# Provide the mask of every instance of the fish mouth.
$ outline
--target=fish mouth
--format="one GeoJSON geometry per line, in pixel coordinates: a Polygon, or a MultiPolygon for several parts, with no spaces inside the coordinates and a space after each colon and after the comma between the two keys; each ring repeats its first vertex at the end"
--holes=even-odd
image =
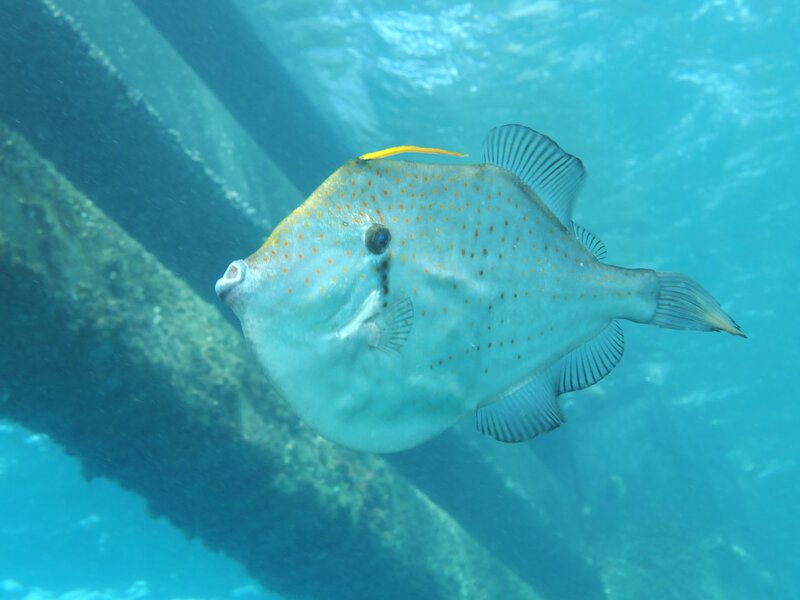
{"type": "Polygon", "coordinates": [[[230,306],[234,295],[233,292],[241,287],[247,276],[247,266],[243,260],[236,260],[229,265],[224,274],[215,284],[215,292],[221,300],[230,306]]]}

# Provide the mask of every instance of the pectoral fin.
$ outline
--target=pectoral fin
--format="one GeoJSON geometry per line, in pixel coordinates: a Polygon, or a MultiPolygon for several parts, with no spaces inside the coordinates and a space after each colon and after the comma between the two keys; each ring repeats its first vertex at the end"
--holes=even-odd
{"type": "Polygon", "coordinates": [[[408,338],[413,325],[414,315],[413,303],[409,297],[405,296],[399,300],[382,308],[371,321],[377,329],[378,337],[369,344],[378,349],[386,351],[399,351],[408,338]]]}
{"type": "Polygon", "coordinates": [[[336,336],[341,340],[352,339],[361,340],[370,347],[386,351],[398,351],[407,340],[413,326],[414,316],[413,304],[410,298],[405,296],[392,303],[388,303],[378,291],[374,291],[367,298],[348,322],[337,331],[336,336]]]}

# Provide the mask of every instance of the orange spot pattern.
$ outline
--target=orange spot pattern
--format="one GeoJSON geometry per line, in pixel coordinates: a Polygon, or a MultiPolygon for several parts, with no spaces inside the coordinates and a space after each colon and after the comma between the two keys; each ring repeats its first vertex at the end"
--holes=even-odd
{"type": "Polygon", "coordinates": [[[492,375],[494,361],[485,368],[487,353],[502,352],[506,360],[523,361],[532,344],[541,344],[558,334],[558,329],[529,331],[526,324],[532,301],[541,311],[570,299],[551,286],[561,278],[579,280],[590,277],[606,284],[594,258],[542,208],[538,200],[529,196],[499,168],[480,165],[446,166],[385,159],[373,161],[351,161],[329,178],[308,200],[282,222],[252,260],[264,263],[271,277],[287,277],[284,289],[294,296],[324,294],[363,275],[376,260],[363,246],[363,233],[370,223],[383,223],[391,230],[392,280],[407,286],[397,292],[412,295],[411,285],[434,291],[424,296],[429,305],[415,305],[415,327],[439,327],[437,319],[458,320],[466,335],[464,346],[430,362],[430,369],[447,368],[455,351],[470,355],[476,362],[476,371],[492,375]],[[282,269],[269,269],[275,258],[274,248],[281,248],[282,269]],[[346,194],[353,203],[339,203],[346,194]],[[461,280],[472,285],[454,285],[461,280]]]}

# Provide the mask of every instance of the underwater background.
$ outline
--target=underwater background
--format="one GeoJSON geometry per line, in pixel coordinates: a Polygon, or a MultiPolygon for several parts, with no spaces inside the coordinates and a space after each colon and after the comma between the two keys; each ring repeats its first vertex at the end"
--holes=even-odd
{"type": "MultiPolygon", "coordinates": [[[[494,561],[479,575],[448,563],[457,545],[426,565],[432,573],[472,573],[479,587],[448,587],[426,571],[404,591],[381,576],[396,567],[418,573],[398,549],[434,547],[425,527],[381,512],[395,535],[380,539],[389,561],[360,569],[351,537],[364,537],[345,517],[324,515],[313,501],[273,513],[284,524],[279,551],[262,556],[235,550],[247,544],[248,524],[218,515],[237,513],[241,487],[203,498],[212,510],[192,512],[203,481],[216,479],[240,458],[233,443],[214,462],[211,438],[198,462],[188,453],[166,493],[158,487],[159,461],[185,448],[161,421],[152,453],[119,461],[110,450],[115,435],[127,440],[128,421],[75,409],[66,425],[58,407],[134,399],[135,354],[111,341],[75,346],[97,370],[81,381],[67,361],[37,362],[65,335],[36,303],[17,302],[16,257],[3,271],[3,343],[0,354],[0,600],[200,599],[227,598],[495,597],[488,582],[506,568],[530,598],[800,598],[800,419],[794,382],[800,362],[798,160],[800,153],[800,4],[719,0],[642,3],[548,0],[502,2],[241,0],[201,3],[148,0],[5,0],[0,8],[0,174],[35,188],[37,177],[17,178],[8,148],[26,144],[131,238],[131,251],[151,253],[191,296],[219,313],[219,330],[235,326],[212,290],[230,259],[253,251],[274,225],[345,159],[397,143],[462,150],[478,161],[485,132],[502,123],[523,123],[547,134],[585,163],[589,175],[574,217],[605,241],[609,263],[681,271],[700,281],[748,333],[748,340],[624,325],[627,341],[624,361],[599,386],[564,398],[567,425],[527,444],[506,446],[478,436],[470,419],[428,445],[383,459],[316,449],[321,474],[336,471],[341,502],[382,495],[382,474],[431,510],[494,561]],[[187,187],[160,155],[177,142],[132,145],[149,118],[165,140],[178,140],[197,183],[187,187]],[[213,213],[203,205],[213,185],[232,206],[213,213]],[[177,203],[148,205],[147,180],[177,203]],[[328,538],[306,528],[317,521],[342,523],[328,538]],[[154,156],[152,163],[111,159],[112,145],[125,157],[154,156]],[[132,473],[151,473],[147,485],[138,486],[132,473]],[[104,105],[106,83],[120,98],[104,105]],[[36,382],[45,371],[49,386],[43,393],[36,382]],[[164,501],[181,489],[180,503],[164,501]]],[[[25,213],[10,209],[20,194],[6,184],[0,207],[0,262],[13,254],[25,213]]],[[[70,271],[70,254],[48,263],[48,242],[37,242],[20,254],[44,274],[39,291],[70,271]]],[[[250,471],[249,486],[311,473],[288,467],[250,471]]],[[[158,341],[129,319],[128,331],[148,353],[158,341]]],[[[326,446],[298,425],[298,445],[326,446]]],[[[70,228],[34,234],[65,236],[67,247],[81,232],[70,228]]],[[[148,314],[148,326],[161,322],[163,303],[148,314]]],[[[201,360],[187,349],[173,364],[201,360]]],[[[286,466],[296,452],[288,435],[286,466]]],[[[147,376],[171,378],[165,367],[147,376]]]]}

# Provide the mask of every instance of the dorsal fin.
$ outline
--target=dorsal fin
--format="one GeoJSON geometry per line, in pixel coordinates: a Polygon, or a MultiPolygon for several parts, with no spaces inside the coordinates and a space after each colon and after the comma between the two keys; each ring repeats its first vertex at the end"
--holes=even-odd
{"type": "Polygon", "coordinates": [[[516,175],[523,182],[541,199],[568,230],[572,227],[571,215],[575,199],[585,177],[585,170],[580,160],[564,151],[550,138],[522,125],[505,125],[493,129],[489,132],[484,143],[484,158],[487,163],[501,167],[516,175]]]}
{"type": "Polygon", "coordinates": [[[461,153],[437,148],[423,147],[408,145],[402,145],[388,148],[378,151],[367,153],[359,156],[359,160],[369,160],[378,159],[405,153],[418,153],[446,155],[460,157],[465,157],[468,155],[461,153]]]}
{"type": "Polygon", "coordinates": [[[605,244],[595,235],[587,229],[578,224],[573,221],[572,226],[573,232],[576,238],[599,260],[603,260],[606,258],[607,252],[605,244]]]}

